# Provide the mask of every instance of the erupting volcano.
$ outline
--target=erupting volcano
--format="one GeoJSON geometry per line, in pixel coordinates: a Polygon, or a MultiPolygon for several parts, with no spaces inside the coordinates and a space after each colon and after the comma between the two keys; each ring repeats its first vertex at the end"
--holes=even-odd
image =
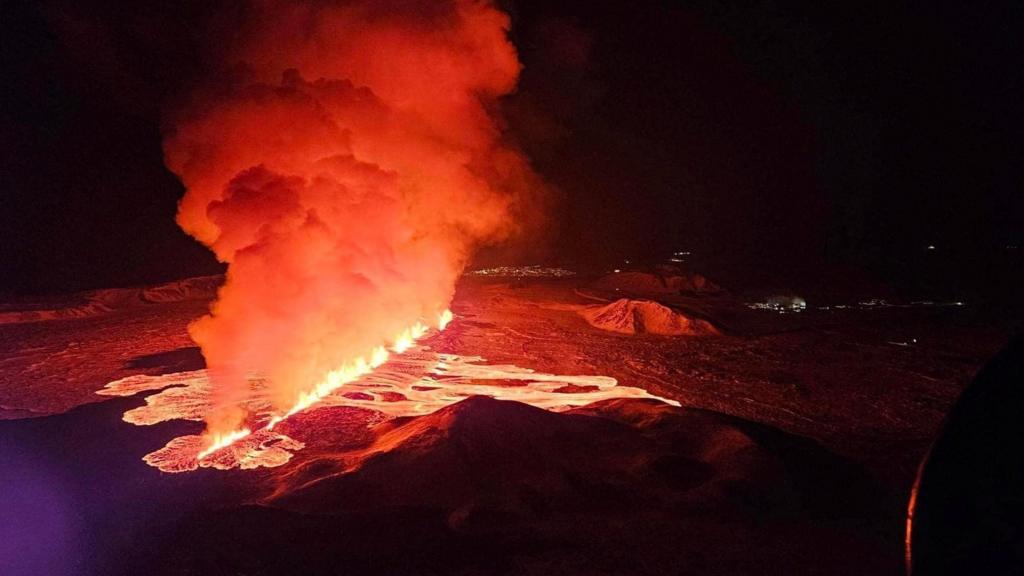
{"type": "Polygon", "coordinates": [[[998,1],[964,9],[776,3],[552,2],[544,0],[186,0],[180,1],[10,0],[0,19],[4,89],[0,130],[0,576],[219,574],[445,576],[888,574],[1018,573],[1021,563],[1022,429],[1024,214],[1014,143],[1019,44],[998,1]]]}
{"type": "Polygon", "coordinates": [[[228,264],[227,277],[209,314],[189,328],[207,363],[214,402],[205,418],[210,436],[202,458],[250,434],[243,407],[251,394],[246,375],[254,371],[266,378],[269,400],[276,413],[266,430],[386,361],[388,346],[400,353],[426,332],[428,323],[443,328],[456,281],[476,247],[520,236],[542,207],[547,187],[519,152],[504,140],[496,100],[514,89],[520,66],[507,34],[510,18],[486,1],[383,3],[366,0],[341,4],[262,2],[253,5],[210,67],[216,72],[173,112],[164,146],[167,165],[188,188],[177,215],[181,226],[228,264]]]}
{"type": "MultiPolygon", "coordinates": [[[[217,469],[275,467],[287,463],[294,452],[303,448],[311,433],[300,426],[290,426],[287,419],[309,409],[315,421],[319,409],[347,407],[368,412],[363,416],[371,423],[391,419],[429,414],[473,396],[486,396],[501,400],[511,400],[554,411],[563,411],[605,400],[632,398],[656,400],[679,407],[676,401],[660,398],[640,388],[618,385],[616,379],[604,376],[546,374],[510,365],[487,365],[484,358],[441,353],[415,343],[429,331],[417,328],[412,331],[409,341],[396,344],[392,350],[399,354],[391,359],[382,347],[370,362],[361,360],[341,370],[331,372],[326,379],[284,414],[273,415],[267,379],[252,375],[246,383],[249,393],[241,407],[254,416],[256,426],[240,429],[212,438],[191,435],[175,438],[163,448],[144,457],[145,462],[166,472],[184,472],[207,466],[217,469]],[[300,437],[287,436],[282,430],[300,437]]],[[[109,396],[131,396],[145,391],[160,390],[146,399],[146,405],[126,412],[123,419],[136,425],[151,425],[170,420],[201,418],[213,405],[209,370],[153,376],[134,376],[111,382],[98,393],[109,396]]]]}

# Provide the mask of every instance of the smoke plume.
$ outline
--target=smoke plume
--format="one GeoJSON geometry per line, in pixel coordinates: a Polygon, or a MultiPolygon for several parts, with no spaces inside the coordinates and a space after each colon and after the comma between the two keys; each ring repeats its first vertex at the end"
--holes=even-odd
{"type": "Polygon", "coordinates": [[[251,5],[219,56],[218,76],[193,93],[187,104],[173,114],[164,144],[166,164],[188,189],[179,206],[178,223],[228,264],[227,278],[209,314],[189,327],[211,370],[218,408],[207,420],[211,430],[230,430],[245,416],[235,406],[250,393],[246,375],[257,371],[269,379],[275,405],[286,408],[331,370],[371,351],[420,319],[432,323],[451,300],[456,280],[476,247],[506,240],[520,231],[521,216],[542,197],[545,186],[520,153],[503,141],[496,100],[514,89],[521,66],[507,35],[510,19],[489,2],[469,0],[362,0],[334,3],[260,1],[251,5]]]}

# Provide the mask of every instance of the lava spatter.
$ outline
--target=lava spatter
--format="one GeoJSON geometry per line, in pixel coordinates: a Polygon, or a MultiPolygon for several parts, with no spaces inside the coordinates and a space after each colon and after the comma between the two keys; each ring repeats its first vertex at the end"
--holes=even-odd
{"type": "MultiPolygon", "coordinates": [[[[302,449],[315,432],[298,425],[288,427],[287,435],[280,432],[282,422],[300,411],[314,412],[322,409],[344,407],[361,409],[378,414],[380,419],[426,415],[472,396],[486,396],[501,400],[517,401],[547,410],[558,411],[615,398],[653,398],[678,407],[678,402],[655,396],[640,388],[619,385],[613,377],[594,375],[559,375],[539,372],[509,364],[490,365],[481,357],[438,353],[414,342],[400,354],[394,354],[379,365],[330,389],[322,389],[316,401],[283,416],[272,416],[266,399],[267,380],[254,376],[248,381],[252,391],[242,408],[264,425],[237,432],[237,437],[216,445],[208,436],[192,435],[175,438],[163,448],[145,456],[146,463],[166,472],[182,472],[204,467],[219,469],[273,467],[285,464],[295,452],[302,449]]],[[[107,395],[128,396],[140,392],[163,388],[161,392],[148,397],[146,406],[128,411],[123,419],[140,426],[175,419],[199,420],[197,406],[209,405],[210,387],[206,370],[158,376],[134,376],[109,383],[100,393],[107,395]]]]}

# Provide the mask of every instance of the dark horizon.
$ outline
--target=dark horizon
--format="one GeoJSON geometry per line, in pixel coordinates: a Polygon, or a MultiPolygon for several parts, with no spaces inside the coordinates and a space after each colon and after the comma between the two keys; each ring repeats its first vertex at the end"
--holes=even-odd
{"type": "MultiPolygon", "coordinates": [[[[693,252],[692,266],[742,284],[744,277],[795,282],[836,270],[912,292],[943,284],[950,291],[1014,295],[1020,287],[1024,218],[1018,140],[1021,117],[1013,99],[1023,69],[1014,42],[1023,9],[1017,4],[955,9],[780,7],[767,2],[743,11],[706,2],[581,7],[571,2],[537,3],[503,2],[513,19],[511,34],[524,65],[518,91],[503,103],[511,136],[563,195],[549,221],[550,245],[522,257],[593,268],[629,258],[655,259],[679,249],[693,252]]],[[[222,270],[210,253],[179,230],[172,218],[184,188],[164,166],[160,141],[164,114],[203,71],[204,38],[229,18],[219,7],[196,3],[108,8],[101,3],[17,2],[5,6],[4,32],[3,177],[6,203],[0,230],[4,252],[0,291],[19,293],[60,292],[163,281],[222,270]]],[[[491,251],[481,262],[507,256],[507,251],[491,251]]]]}

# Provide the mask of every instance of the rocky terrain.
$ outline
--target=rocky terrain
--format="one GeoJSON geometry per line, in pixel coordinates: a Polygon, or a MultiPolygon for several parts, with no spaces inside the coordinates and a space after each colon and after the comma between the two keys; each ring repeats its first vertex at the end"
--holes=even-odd
{"type": "MultiPolygon", "coordinates": [[[[690,279],[666,280],[663,274],[632,273],[626,278],[605,277],[476,275],[464,277],[452,307],[456,317],[449,329],[424,343],[430,350],[558,375],[602,375],[682,405],[641,398],[613,398],[553,412],[519,402],[474,395],[424,416],[388,417],[350,405],[333,405],[296,416],[286,431],[304,444],[283,466],[164,474],[141,460],[176,436],[201,432],[202,423],[175,419],[138,427],[121,419],[156,389],[117,399],[95,393],[111,381],[135,374],[167,374],[201,369],[203,364],[185,329],[213,295],[215,281],[187,281],[179,285],[5,305],[0,340],[0,459],[8,463],[0,483],[0,504],[8,511],[0,529],[0,563],[3,574],[283,574],[292,573],[443,574],[897,574],[900,570],[903,512],[914,468],[962,386],[1007,337],[972,315],[970,307],[864,307],[811,302],[799,313],[750,308],[736,296],[690,279]]],[[[580,393],[567,384],[556,393],[580,393]]]]}

